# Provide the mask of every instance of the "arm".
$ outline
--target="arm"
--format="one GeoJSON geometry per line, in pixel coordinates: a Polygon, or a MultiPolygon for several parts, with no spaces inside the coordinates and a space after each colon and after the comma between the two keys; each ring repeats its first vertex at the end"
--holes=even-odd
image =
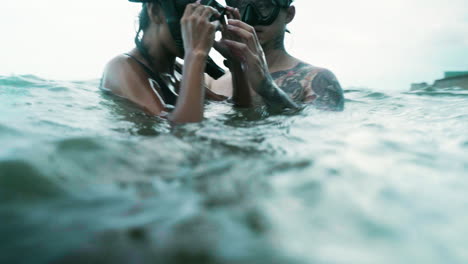
{"type": "MultiPolygon", "coordinates": [[[[247,45],[242,43],[226,40],[227,44],[233,49],[238,56],[242,56],[244,60],[244,71],[240,66],[237,73],[239,77],[237,78],[244,78],[243,80],[247,83],[246,87],[252,87],[253,91],[262,97],[263,100],[268,106],[276,108],[287,108],[294,109],[298,108],[297,104],[293,102],[291,98],[282,90],[277,85],[272,78],[269,72],[262,52],[261,56],[257,56],[252,53],[247,45]],[[248,58],[244,57],[240,54],[247,54],[248,58]]],[[[246,89],[243,94],[247,94],[253,97],[250,89],[246,89]]],[[[237,90],[239,90],[239,84],[234,89],[233,94],[237,90]]],[[[233,77],[233,85],[235,81],[233,77]]]]}
{"type": "Polygon", "coordinates": [[[270,74],[266,74],[265,79],[258,85],[256,90],[258,94],[259,94],[263,97],[266,104],[271,107],[277,107],[284,108],[297,109],[298,107],[296,103],[292,101],[292,99],[282,90],[277,85],[272,78],[270,74]]]}
{"type": "Polygon", "coordinates": [[[200,122],[203,118],[203,111],[204,109],[203,104],[205,96],[204,85],[204,69],[206,62],[207,54],[196,52],[190,52],[184,58],[184,65],[180,93],[174,110],[169,117],[169,120],[175,123],[200,122]]]}
{"type": "Polygon", "coordinates": [[[233,92],[232,99],[235,105],[241,107],[248,107],[252,106],[253,102],[253,98],[251,91],[250,86],[246,79],[245,75],[242,70],[240,63],[231,63],[230,68],[232,76],[232,82],[233,92]]]}
{"type": "Polygon", "coordinates": [[[169,117],[169,120],[176,124],[181,123],[198,122],[203,119],[204,107],[203,103],[205,98],[204,75],[204,71],[208,54],[213,45],[216,31],[219,26],[219,21],[210,23],[209,18],[215,15],[220,15],[214,8],[202,5],[197,2],[186,6],[181,22],[181,29],[185,52],[184,65],[179,97],[174,110],[169,117]]]}
{"type": "Polygon", "coordinates": [[[278,87],[270,75],[263,51],[257,37],[254,29],[250,26],[238,20],[230,20],[227,29],[238,37],[240,41],[225,40],[226,45],[230,48],[234,56],[241,60],[242,72],[245,76],[246,79],[254,91],[261,96],[266,104],[275,108],[289,108],[294,109],[298,108],[297,104],[293,102],[291,98],[278,87]]]}
{"type": "MultiPolygon", "coordinates": [[[[225,40],[237,40],[238,38],[232,34],[227,30],[227,25],[223,22],[222,39],[223,40],[215,42],[214,47],[220,54],[226,58],[227,65],[225,66],[229,68],[231,74],[229,75],[230,79],[230,89],[227,90],[232,90],[232,100],[235,106],[242,107],[248,107],[252,106],[254,93],[253,93],[244,73],[242,69],[241,61],[235,56],[226,43],[225,40]]],[[[227,6],[227,15],[229,19],[240,19],[240,14],[238,10],[234,8],[227,6]]],[[[221,85],[223,85],[222,90],[226,90],[227,84],[220,80],[221,85]]]]}
{"type": "Polygon", "coordinates": [[[344,108],[344,98],[343,91],[340,84],[335,76],[331,71],[327,70],[323,70],[316,74],[316,75],[311,81],[308,94],[306,94],[305,102],[309,102],[315,105],[320,109],[336,111],[342,111],[344,108]]]}

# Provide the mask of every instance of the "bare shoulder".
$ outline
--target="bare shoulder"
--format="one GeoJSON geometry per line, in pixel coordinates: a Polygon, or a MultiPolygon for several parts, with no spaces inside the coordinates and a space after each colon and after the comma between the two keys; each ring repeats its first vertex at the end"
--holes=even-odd
{"type": "Polygon", "coordinates": [[[343,90],[335,75],[329,70],[325,68],[312,65],[302,61],[298,61],[295,67],[285,70],[272,73],[272,76],[279,87],[289,95],[294,100],[298,102],[309,103],[313,104],[322,109],[333,110],[342,110],[344,106],[343,90]]]}
{"type": "Polygon", "coordinates": [[[306,95],[306,101],[311,103],[322,109],[336,111],[342,111],[344,108],[344,95],[343,90],[338,80],[333,72],[327,69],[322,68],[316,73],[314,75],[310,84],[310,88],[307,92],[314,95],[308,97],[306,95]]]}
{"type": "Polygon", "coordinates": [[[109,90],[115,94],[128,99],[143,107],[146,112],[158,115],[164,108],[164,104],[162,100],[154,91],[148,75],[141,66],[136,63],[133,59],[125,55],[118,55],[108,62],[104,70],[101,82],[101,89],[109,90]]]}
{"type": "Polygon", "coordinates": [[[105,67],[102,78],[101,84],[101,88],[108,90],[120,95],[125,95],[124,87],[126,82],[127,84],[129,78],[135,74],[135,67],[131,62],[129,57],[122,54],[115,57],[108,62],[105,67]]]}
{"type": "Polygon", "coordinates": [[[216,80],[212,80],[209,87],[212,91],[220,95],[222,95],[228,97],[232,96],[233,89],[232,84],[232,76],[230,72],[228,72],[220,78],[216,80]]]}

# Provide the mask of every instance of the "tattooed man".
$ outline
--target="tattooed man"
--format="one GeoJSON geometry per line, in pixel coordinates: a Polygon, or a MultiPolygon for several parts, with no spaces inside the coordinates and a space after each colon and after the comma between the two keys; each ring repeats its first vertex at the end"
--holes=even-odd
{"type": "Polygon", "coordinates": [[[322,109],[341,111],[344,107],[344,101],[343,90],[333,73],[326,69],[313,66],[289,55],[284,46],[284,39],[287,25],[295,18],[295,7],[291,5],[292,0],[227,0],[229,20],[224,32],[222,40],[216,43],[214,47],[226,58],[230,72],[217,81],[213,81],[210,86],[215,92],[231,97],[238,106],[249,106],[262,101],[268,105],[283,108],[297,108],[300,103],[311,103],[322,109]]]}

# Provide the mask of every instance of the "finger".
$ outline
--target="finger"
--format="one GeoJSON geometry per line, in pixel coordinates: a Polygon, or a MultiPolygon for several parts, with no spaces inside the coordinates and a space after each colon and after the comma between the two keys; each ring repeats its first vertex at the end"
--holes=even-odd
{"type": "Polygon", "coordinates": [[[226,8],[226,15],[228,19],[232,19],[234,18],[232,12],[231,8],[228,6],[226,8]]]}
{"type": "Polygon", "coordinates": [[[253,33],[246,30],[242,28],[230,25],[227,26],[228,32],[234,33],[233,34],[238,37],[244,41],[241,41],[248,45],[251,50],[253,51],[257,50],[257,45],[258,41],[256,36],[255,31],[253,33]]]}
{"type": "Polygon", "coordinates": [[[226,42],[228,40],[224,39],[220,39],[222,40],[216,41],[215,42],[218,48],[222,49],[226,49],[228,48],[226,42]]]}
{"type": "Polygon", "coordinates": [[[204,9],[202,13],[201,14],[202,17],[206,17],[207,19],[211,18],[211,16],[219,17],[220,15],[220,14],[217,10],[212,7],[207,6],[203,6],[204,9]]]}
{"type": "Polygon", "coordinates": [[[234,39],[232,35],[234,35],[227,30],[227,26],[225,25],[220,26],[222,27],[221,33],[222,31],[222,37],[225,39],[234,39]]]}
{"type": "Polygon", "coordinates": [[[224,44],[229,48],[230,48],[233,54],[234,55],[244,61],[247,61],[249,57],[250,58],[251,58],[255,56],[251,51],[246,44],[230,40],[223,40],[224,44]]]}
{"type": "Polygon", "coordinates": [[[241,20],[239,19],[241,19],[241,15],[239,9],[237,8],[235,8],[235,12],[234,13],[235,19],[241,20]]]}
{"type": "Polygon", "coordinates": [[[228,25],[226,24],[222,24],[222,34],[223,38],[234,40],[238,41],[240,39],[234,35],[236,34],[231,33],[228,29],[228,25]]]}
{"type": "Polygon", "coordinates": [[[235,15],[234,13],[236,9],[232,7],[228,6],[226,6],[226,12],[228,19],[236,19],[235,15]]]}
{"type": "MultiPolygon", "coordinates": [[[[240,28],[248,32],[253,36],[250,40],[252,45],[255,45],[255,49],[258,50],[260,49],[260,45],[257,34],[254,28],[254,27],[251,26],[247,24],[242,21],[238,20],[229,20],[229,25],[240,28]]],[[[244,31],[240,31],[238,32],[242,32],[244,31]]]]}
{"type": "Polygon", "coordinates": [[[254,35],[255,31],[254,27],[251,26],[240,20],[234,19],[230,19],[229,21],[228,19],[228,24],[231,25],[242,28],[243,29],[253,33],[254,35]]]}
{"type": "Polygon", "coordinates": [[[240,14],[239,10],[236,8],[232,8],[234,7],[227,6],[226,8],[228,12],[229,16],[227,17],[230,19],[239,19],[239,21],[241,17],[240,14]]]}
{"type": "Polygon", "coordinates": [[[198,6],[200,5],[196,3],[193,3],[186,5],[184,12],[184,15],[182,16],[187,16],[193,13],[193,12],[197,6],[198,6]]]}
{"type": "Polygon", "coordinates": [[[240,60],[236,57],[234,57],[230,47],[226,44],[226,41],[222,39],[223,40],[217,41],[215,41],[213,46],[215,50],[219,52],[225,59],[238,61],[240,60]]]}
{"type": "Polygon", "coordinates": [[[193,10],[192,15],[195,16],[201,16],[205,10],[205,7],[207,7],[199,4],[197,4],[196,8],[193,10]]]}

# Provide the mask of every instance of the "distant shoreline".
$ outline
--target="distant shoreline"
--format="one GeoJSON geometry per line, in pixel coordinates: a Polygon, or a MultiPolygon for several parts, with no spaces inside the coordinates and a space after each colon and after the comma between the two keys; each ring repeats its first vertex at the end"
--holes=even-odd
{"type": "Polygon", "coordinates": [[[425,82],[421,83],[415,83],[411,84],[411,89],[409,90],[416,90],[423,89],[428,87],[439,88],[448,88],[457,87],[468,90],[468,72],[446,72],[445,77],[441,79],[435,80],[433,84],[431,85],[425,82]]]}

